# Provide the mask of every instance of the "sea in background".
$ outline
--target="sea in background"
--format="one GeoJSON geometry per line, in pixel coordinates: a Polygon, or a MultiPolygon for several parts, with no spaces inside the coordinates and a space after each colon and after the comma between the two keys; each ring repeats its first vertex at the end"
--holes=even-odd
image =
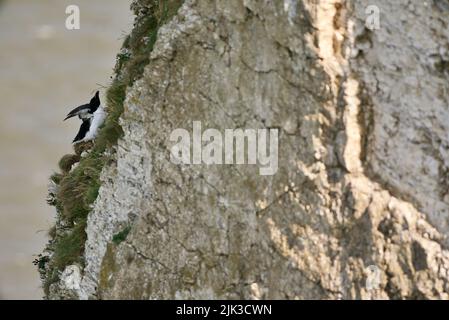
{"type": "Polygon", "coordinates": [[[65,115],[73,108],[89,101],[97,88],[104,95],[104,89],[110,82],[116,55],[126,35],[132,28],[132,15],[129,9],[130,0],[0,0],[0,299],[40,299],[43,295],[38,273],[32,262],[42,250],[47,240],[47,231],[54,221],[55,210],[46,204],[48,178],[57,168],[57,164],[62,155],[72,152],[71,142],[76,134],[80,124],[78,119],[63,122],[65,115]],[[78,5],[80,9],[81,30],[67,30],[65,26],[67,5],[78,5]]]}

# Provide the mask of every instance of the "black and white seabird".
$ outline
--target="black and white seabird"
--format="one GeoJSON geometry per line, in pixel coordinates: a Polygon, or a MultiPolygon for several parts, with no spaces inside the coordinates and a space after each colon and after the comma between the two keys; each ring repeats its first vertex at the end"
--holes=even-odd
{"type": "Polygon", "coordinates": [[[88,112],[83,114],[83,116],[78,115],[82,121],[80,128],[76,136],[73,141],[74,144],[82,142],[90,141],[95,139],[97,135],[99,127],[102,125],[106,117],[106,114],[102,106],[100,106],[100,101],[98,97],[98,91],[96,95],[98,102],[98,106],[95,106],[96,110],[91,114],[88,112]]]}
{"type": "Polygon", "coordinates": [[[79,139],[73,142],[73,143],[84,142],[94,140],[97,136],[98,130],[101,126],[106,118],[106,113],[101,105],[94,113],[92,117],[85,119],[81,125],[79,133],[81,139],[79,139]],[[84,132],[85,132],[84,137],[82,137],[84,132]],[[87,128],[87,123],[89,127],[87,128]],[[86,121],[86,125],[84,124],[86,121]]]}
{"type": "Polygon", "coordinates": [[[77,116],[82,120],[86,119],[91,118],[100,105],[99,91],[97,91],[94,96],[90,101],[88,104],[85,104],[78,107],[69,112],[69,113],[64,120],[64,121],[75,116],[77,116]]]}

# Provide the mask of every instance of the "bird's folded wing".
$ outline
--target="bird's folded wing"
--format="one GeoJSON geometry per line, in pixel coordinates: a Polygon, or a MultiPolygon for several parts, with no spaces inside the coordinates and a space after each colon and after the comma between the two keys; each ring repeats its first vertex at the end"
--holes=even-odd
{"type": "Polygon", "coordinates": [[[76,136],[73,141],[73,143],[74,143],[81,140],[85,137],[87,132],[88,132],[90,128],[91,121],[89,118],[88,120],[84,120],[81,125],[77,135],[76,136]]]}

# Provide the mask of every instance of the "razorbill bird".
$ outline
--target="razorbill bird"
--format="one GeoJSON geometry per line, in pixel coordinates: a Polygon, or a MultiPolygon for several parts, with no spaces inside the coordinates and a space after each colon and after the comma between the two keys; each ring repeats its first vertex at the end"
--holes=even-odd
{"type": "Polygon", "coordinates": [[[98,133],[98,129],[103,123],[106,117],[106,113],[101,105],[93,114],[91,117],[83,119],[83,123],[81,125],[79,131],[77,135],[73,141],[74,144],[82,142],[90,141],[95,139],[98,133]]]}
{"type": "Polygon", "coordinates": [[[64,121],[75,116],[77,116],[82,120],[92,117],[94,112],[97,110],[100,105],[99,91],[97,91],[94,96],[90,101],[88,104],[85,104],[78,107],[69,112],[69,113],[64,120],[64,121]]]}

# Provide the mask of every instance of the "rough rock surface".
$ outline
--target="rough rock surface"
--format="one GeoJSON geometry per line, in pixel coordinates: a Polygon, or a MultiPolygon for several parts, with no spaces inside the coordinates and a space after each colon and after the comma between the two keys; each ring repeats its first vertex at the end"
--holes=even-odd
{"type": "Polygon", "coordinates": [[[104,169],[100,194],[89,217],[85,257],[87,264],[77,293],[80,298],[120,299],[220,298],[269,299],[360,299],[449,298],[449,194],[448,186],[449,150],[449,3],[445,0],[426,1],[257,0],[202,1],[186,0],[176,16],[159,30],[158,39],[143,77],[129,88],[121,121],[125,134],[117,146],[116,161],[104,169]],[[201,121],[204,129],[279,128],[279,169],[274,176],[261,176],[255,165],[176,165],[170,162],[170,132],[179,127],[192,132],[192,121],[201,121]],[[366,29],[366,6],[376,4],[380,10],[380,29],[366,29]],[[129,224],[133,226],[126,240],[117,245],[111,242],[112,236],[129,224]]]}

